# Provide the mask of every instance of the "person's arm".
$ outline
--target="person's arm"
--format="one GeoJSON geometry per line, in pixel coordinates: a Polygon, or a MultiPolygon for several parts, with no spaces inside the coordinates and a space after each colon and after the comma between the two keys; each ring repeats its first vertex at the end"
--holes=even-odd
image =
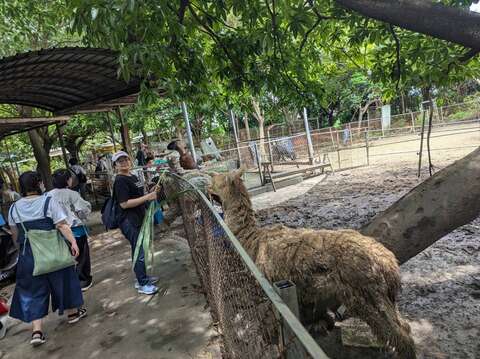
{"type": "Polygon", "coordinates": [[[54,197],[50,197],[50,201],[49,205],[47,209],[47,217],[52,219],[56,227],[64,237],[68,241],[70,242],[72,255],[76,257],[79,255],[79,249],[77,245],[76,241],[70,228],[70,225],[67,221],[68,216],[64,208],[54,197]]]}
{"type": "Polygon", "coordinates": [[[18,230],[16,225],[10,225],[10,229],[13,242],[17,249],[19,246],[19,245],[17,241],[18,239],[18,230]]]}
{"type": "Polygon", "coordinates": [[[56,224],[56,228],[60,231],[64,238],[66,239],[70,242],[71,246],[72,255],[77,258],[79,254],[79,249],[77,245],[76,239],[75,239],[71,230],[70,227],[66,221],[62,221],[56,224]]]}
{"type": "Polygon", "coordinates": [[[144,196],[132,199],[119,203],[120,207],[123,209],[134,208],[139,206],[142,205],[148,201],[152,201],[156,199],[157,195],[155,191],[144,195],[144,196]]]}
{"type": "Polygon", "coordinates": [[[72,202],[74,210],[77,216],[81,219],[86,219],[87,217],[91,212],[91,203],[83,199],[79,193],[74,191],[70,191],[70,193],[72,197],[72,202]]]}

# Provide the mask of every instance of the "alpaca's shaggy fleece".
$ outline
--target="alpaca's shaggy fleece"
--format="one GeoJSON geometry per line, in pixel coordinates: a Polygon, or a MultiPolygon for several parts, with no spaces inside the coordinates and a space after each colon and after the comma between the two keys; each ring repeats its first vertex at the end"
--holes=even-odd
{"type": "Polygon", "coordinates": [[[328,309],[334,311],[343,303],[350,314],[365,321],[379,340],[386,346],[394,347],[400,358],[416,358],[414,342],[410,335],[410,326],[401,318],[396,305],[396,299],[401,287],[398,263],[393,253],[372,238],[364,236],[354,230],[328,230],[294,229],[281,225],[259,228],[256,223],[249,195],[241,178],[242,170],[231,173],[213,176],[210,191],[220,197],[224,210],[226,223],[239,240],[260,269],[271,282],[288,279],[294,282],[298,289],[302,319],[303,323],[311,323],[323,319],[328,321],[328,309]]]}

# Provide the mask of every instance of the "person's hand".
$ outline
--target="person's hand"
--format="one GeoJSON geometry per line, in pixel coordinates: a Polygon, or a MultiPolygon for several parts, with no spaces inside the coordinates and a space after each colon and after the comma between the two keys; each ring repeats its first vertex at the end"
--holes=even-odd
{"type": "Polygon", "coordinates": [[[146,195],[146,200],[151,201],[153,201],[157,199],[157,193],[158,192],[154,191],[149,193],[146,195]]]}
{"type": "Polygon", "coordinates": [[[79,249],[77,244],[75,240],[72,244],[71,242],[71,252],[72,254],[75,258],[79,256],[79,249]]]}

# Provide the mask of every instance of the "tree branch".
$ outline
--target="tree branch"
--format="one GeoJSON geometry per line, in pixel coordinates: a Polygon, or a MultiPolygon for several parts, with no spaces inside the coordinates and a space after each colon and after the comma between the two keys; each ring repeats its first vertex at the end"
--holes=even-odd
{"type": "Polygon", "coordinates": [[[411,31],[417,32],[464,46],[468,48],[476,49],[480,48],[480,32],[478,31],[480,20],[480,14],[456,7],[443,5],[443,4],[429,0],[399,0],[395,1],[387,0],[335,0],[336,3],[348,9],[356,11],[364,16],[392,24],[411,31]]]}
{"type": "Polygon", "coordinates": [[[178,12],[178,17],[180,24],[183,24],[185,14],[187,6],[189,5],[189,0],[181,0],[180,2],[180,6],[178,12]]]}
{"type": "Polygon", "coordinates": [[[243,74],[243,68],[231,54],[228,48],[222,41],[220,37],[211,29],[209,25],[204,23],[200,18],[191,5],[192,4],[187,4],[188,8],[196,22],[200,25],[200,30],[208,35],[220,46],[227,57],[231,62],[237,69],[240,74],[243,74]]]}
{"type": "Polygon", "coordinates": [[[448,75],[455,64],[465,64],[479,53],[480,53],[480,49],[470,49],[470,50],[457,59],[453,61],[450,62],[447,67],[446,74],[447,75],[448,75]]]}
{"type": "Polygon", "coordinates": [[[317,18],[317,19],[313,26],[306,32],[302,40],[301,44],[299,48],[299,53],[301,53],[307,41],[308,37],[315,29],[320,23],[322,20],[322,18],[318,17],[317,18]]]}
{"type": "Polygon", "coordinates": [[[396,73],[397,80],[396,85],[396,89],[398,90],[401,78],[401,72],[400,51],[400,42],[392,24],[389,24],[389,29],[394,39],[396,46],[396,68],[397,66],[396,73]]]}

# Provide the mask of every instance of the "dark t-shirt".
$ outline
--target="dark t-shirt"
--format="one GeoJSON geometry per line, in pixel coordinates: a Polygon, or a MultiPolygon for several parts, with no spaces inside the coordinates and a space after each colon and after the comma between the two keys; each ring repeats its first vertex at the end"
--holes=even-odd
{"type": "MultiPolygon", "coordinates": [[[[114,191],[115,199],[119,204],[126,202],[130,199],[134,199],[144,195],[143,185],[135,175],[130,175],[128,176],[120,174],[116,176],[114,184],[114,191]]],[[[143,204],[133,208],[123,209],[119,206],[120,213],[119,224],[125,220],[127,220],[133,225],[139,227],[141,226],[145,215],[146,209],[145,205],[143,204]]]]}
{"type": "Polygon", "coordinates": [[[146,156],[144,151],[142,150],[138,150],[136,156],[137,161],[139,166],[144,166],[146,163],[146,156]]]}

